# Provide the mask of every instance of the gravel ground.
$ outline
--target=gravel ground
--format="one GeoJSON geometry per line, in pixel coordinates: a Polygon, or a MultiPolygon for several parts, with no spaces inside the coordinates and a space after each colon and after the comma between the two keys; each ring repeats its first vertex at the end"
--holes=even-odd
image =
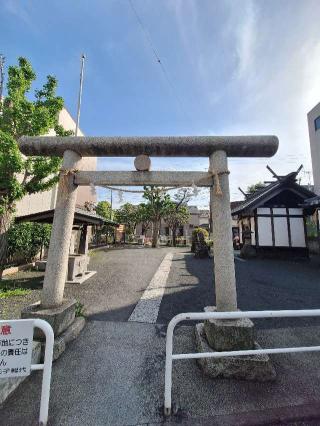
{"type": "Polygon", "coordinates": [[[43,281],[44,273],[36,271],[31,270],[27,271],[21,271],[15,274],[7,276],[1,281],[1,285],[8,283],[8,285],[13,286],[20,288],[21,287],[31,292],[22,296],[11,296],[7,298],[0,299],[0,319],[13,319],[20,318],[21,311],[24,307],[36,302],[40,299],[42,285],[43,281]]]}

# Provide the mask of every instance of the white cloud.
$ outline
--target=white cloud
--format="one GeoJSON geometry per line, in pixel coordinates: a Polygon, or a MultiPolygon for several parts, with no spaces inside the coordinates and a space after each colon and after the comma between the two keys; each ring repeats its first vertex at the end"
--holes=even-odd
{"type": "MultiPolygon", "coordinates": [[[[201,82],[204,97],[207,101],[208,117],[211,113],[215,120],[212,124],[215,134],[276,134],[280,141],[279,151],[275,157],[268,159],[230,159],[230,174],[232,200],[242,197],[237,188],[240,185],[244,190],[249,185],[258,181],[270,179],[271,175],[266,169],[267,163],[279,174],[289,173],[303,163],[308,171],[311,167],[306,113],[320,100],[320,28],[318,16],[320,16],[320,2],[316,0],[297,0],[260,2],[249,0],[207,1],[177,0],[166,3],[176,18],[178,35],[185,52],[186,61],[190,66],[190,84],[201,82]],[[212,20],[212,30],[208,23],[212,20]],[[206,20],[208,13],[211,18],[206,20]]],[[[177,163],[177,169],[201,169],[208,162],[202,161],[177,163]]],[[[171,168],[174,160],[163,163],[154,160],[155,169],[163,164],[171,168]]],[[[199,204],[204,205],[206,200],[199,200],[199,204]]],[[[208,134],[208,130],[204,129],[201,133],[208,134]]]]}
{"type": "Polygon", "coordinates": [[[7,0],[1,4],[5,7],[6,11],[13,15],[24,22],[25,23],[29,25],[31,25],[31,21],[30,16],[25,6],[22,1],[16,0],[7,0]]]}

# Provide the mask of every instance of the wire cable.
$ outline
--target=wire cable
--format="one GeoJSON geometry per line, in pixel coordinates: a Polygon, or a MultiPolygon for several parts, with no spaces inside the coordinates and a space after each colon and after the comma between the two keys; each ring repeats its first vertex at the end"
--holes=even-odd
{"type": "Polygon", "coordinates": [[[176,101],[180,108],[183,115],[184,115],[185,119],[189,121],[188,115],[187,115],[182,102],[174,86],[164,65],[161,60],[159,55],[152,40],[149,32],[144,25],[134,5],[132,0],[129,0],[129,3],[140,27],[141,27],[143,33],[155,57],[157,62],[160,66],[162,72],[167,82],[176,101]]]}

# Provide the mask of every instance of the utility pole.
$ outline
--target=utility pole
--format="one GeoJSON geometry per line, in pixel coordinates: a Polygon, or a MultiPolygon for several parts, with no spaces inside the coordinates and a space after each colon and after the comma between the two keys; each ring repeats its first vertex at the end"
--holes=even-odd
{"type": "Polygon", "coordinates": [[[80,121],[81,100],[82,96],[83,83],[84,67],[84,63],[86,58],[84,54],[81,54],[81,64],[80,79],[80,83],[78,99],[77,116],[75,134],[75,136],[78,136],[79,125],[80,121]]]}
{"type": "Polygon", "coordinates": [[[4,68],[5,58],[3,54],[0,54],[0,104],[2,101],[3,94],[4,78],[4,68]]]}
{"type": "Polygon", "coordinates": [[[113,206],[113,192],[111,188],[110,190],[111,194],[110,199],[111,203],[110,204],[110,220],[114,219],[112,218],[113,214],[112,210],[113,206]]]}

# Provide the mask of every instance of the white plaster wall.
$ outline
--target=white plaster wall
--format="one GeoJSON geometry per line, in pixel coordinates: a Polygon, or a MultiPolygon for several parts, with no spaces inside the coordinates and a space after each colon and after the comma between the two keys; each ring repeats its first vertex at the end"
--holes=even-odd
{"type": "Polygon", "coordinates": [[[303,215],[303,211],[302,208],[289,208],[289,214],[292,215],[301,215],[301,216],[303,215]]]}
{"type": "Polygon", "coordinates": [[[257,212],[258,216],[260,214],[266,214],[270,215],[271,213],[270,208],[257,208],[257,212]]]}
{"type": "MultiPolygon", "coordinates": [[[[272,235],[271,222],[271,218],[269,217],[258,217],[258,224],[259,242],[259,246],[272,246],[272,235]]],[[[259,209],[257,210],[261,210],[263,209],[259,209]]]]}
{"type": "Polygon", "coordinates": [[[254,217],[251,217],[250,220],[250,225],[252,234],[251,235],[251,239],[252,245],[255,245],[256,244],[255,231],[255,221],[254,217]]]}
{"type": "Polygon", "coordinates": [[[285,217],[274,217],[274,226],[275,242],[275,246],[282,247],[287,246],[285,247],[289,246],[289,240],[288,229],[287,218],[285,217]]]}
{"type": "Polygon", "coordinates": [[[314,190],[316,194],[320,195],[320,128],[316,132],[314,121],[316,118],[320,116],[320,102],[307,114],[308,121],[309,133],[310,146],[311,152],[313,173],[314,185],[314,190]]]}
{"type": "Polygon", "coordinates": [[[275,214],[281,215],[279,214],[284,215],[286,215],[287,214],[286,209],[287,208],[273,208],[273,214],[274,214],[277,215],[275,214]]]}
{"type": "Polygon", "coordinates": [[[305,237],[304,226],[303,218],[295,218],[291,217],[290,219],[291,239],[292,247],[306,247],[305,237]]]}

